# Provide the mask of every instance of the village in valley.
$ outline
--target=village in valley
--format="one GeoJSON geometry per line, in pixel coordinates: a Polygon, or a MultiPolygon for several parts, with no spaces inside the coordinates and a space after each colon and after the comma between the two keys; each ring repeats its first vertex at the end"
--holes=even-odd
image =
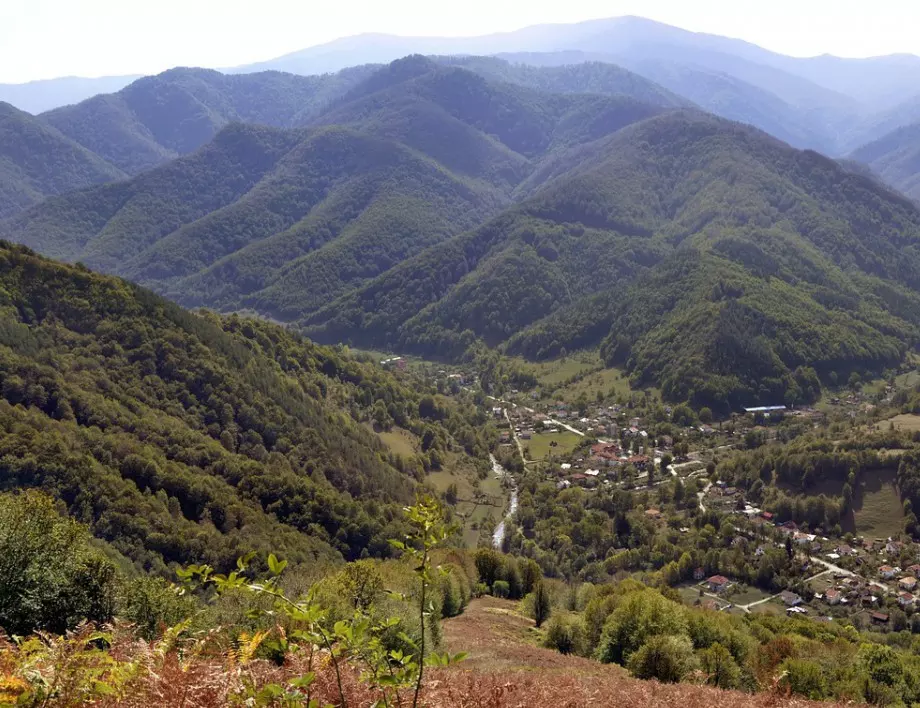
{"type": "MultiPolygon", "coordinates": [[[[739,452],[817,431],[870,430],[920,426],[920,416],[897,415],[891,404],[897,391],[916,385],[919,377],[913,371],[886,382],[840,390],[816,406],[753,406],[719,418],[707,409],[692,411],[685,405],[668,406],[652,391],[631,391],[625,376],[592,366],[576,367],[557,364],[558,368],[538,371],[535,386],[484,384],[473,368],[444,369],[427,366],[426,371],[444,393],[463,391],[474,395],[497,430],[496,458],[508,468],[538,473],[560,492],[577,488],[588,494],[604,489],[619,489],[640,495],[644,521],[666,538],[693,547],[707,534],[722,537],[728,550],[697,555],[708,559],[671,584],[684,602],[721,612],[787,614],[820,620],[843,619],[865,629],[897,630],[912,622],[920,632],[920,546],[905,536],[899,499],[888,482],[856,513],[856,526],[847,529],[797,523],[770,510],[740,488],[718,478],[719,464],[739,452]],[[738,563],[756,564],[766,557],[784,568],[784,577],[742,578],[731,572],[726,552],[738,563]],[[718,534],[709,526],[699,527],[701,514],[720,518],[718,534]]],[[[608,563],[614,566],[631,552],[628,548],[610,549],[608,563]]],[[[392,356],[380,362],[389,369],[405,370],[406,359],[392,356]]],[[[513,474],[505,475],[504,484],[513,484],[513,474]]]]}

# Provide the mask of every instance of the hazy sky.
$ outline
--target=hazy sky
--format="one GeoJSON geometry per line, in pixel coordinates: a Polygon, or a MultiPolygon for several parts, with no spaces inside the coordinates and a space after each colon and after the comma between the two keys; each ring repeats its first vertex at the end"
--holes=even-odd
{"type": "Polygon", "coordinates": [[[68,75],[95,76],[121,74],[155,73],[177,65],[220,67],[256,62],[340,37],[365,32],[382,32],[406,35],[462,36],[512,30],[538,23],[575,21],[634,14],[690,29],[741,38],[782,53],[804,56],[826,53],[857,57],[899,52],[920,53],[920,0],[552,0],[462,0],[458,2],[411,0],[117,0],[0,0],[0,82],[17,82],[68,75]]]}

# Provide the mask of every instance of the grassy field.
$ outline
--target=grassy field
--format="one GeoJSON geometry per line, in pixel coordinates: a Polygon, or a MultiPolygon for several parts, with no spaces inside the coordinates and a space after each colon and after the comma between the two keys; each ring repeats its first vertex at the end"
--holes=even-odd
{"type": "Polygon", "coordinates": [[[863,475],[863,482],[854,497],[853,521],[856,532],[869,537],[885,538],[896,535],[903,530],[903,506],[894,483],[894,471],[887,470],[863,475]]]}
{"type": "Polygon", "coordinates": [[[531,440],[523,440],[528,460],[542,460],[551,453],[555,455],[562,455],[570,453],[581,441],[582,437],[571,432],[563,431],[556,433],[544,433],[534,434],[531,440]],[[552,442],[558,443],[555,447],[550,446],[552,442]]]}
{"type": "Polygon", "coordinates": [[[395,453],[408,457],[415,455],[420,450],[418,437],[410,432],[400,428],[395,427],[391,430],[377,433],[381,440],[395,453]]]}
{"type": "Polygon", "coordinates": [[[444,493],[451,484],[456,484],[458,501],[453,508],[463,525],[463,539],[466,547],[473,548],[477,545],[483,525],[491,526],[498,523],[507,510],[509,494],[491,471],[486,478],[480,480],[473,465],[468,458],[452,452],[447,458],[443,469],[430,473],[425,480],[439,493],[444,493]]]}
{"type": "Polygon", "coordinates": [[[548,390],[554,389],[573,377],[581,376],[593,371],[601,369],[603,364],[596,352],[581,352],[562,359],[557,359],[545,361],[529,361],[520,357],[514,357],[508,358],[513,365],[531,373],[537,380],[539,385],[548,390]]]}
{"type": "MultiPolygon", "coordinates": [[[[775,600],[757,605],[750,609],[750,613],[755,614],[765,614],[779,616],[786,614],[784,605],[778,600],[775,600]]],[[[740,609],[739,612],[743,612],[740,609]]]]}
{"type": "Polygon", "coordinates": [[[772,595],[758,588],[742,584],[738,584],[731,590],[727,593],[726,598],[735,605],[745,605],[765,599],[772,595]]]}
{"type": "Polygon", "coordinates": [[[877,430],[888,430],[893,423],[896,430],[900,430],[913,432],[920,430],[920,415],[908,414],[901,414],[889,419],[881,422],[876,425],[877,430]]]}
{"type": "Polygon", "coordinates": [[[616,396],[628,396],[632,391],[627,377],[621,370],[613,368],[606,368],[599,371],[590,373],[574,383],[561,389],[559,397],[568,402],[576,401],[584,394],[588,401],[595,401],[598,391],[606,398],[612,391],[616,396]]]}
{"type": "MultiPolygon", "coordinates": [[[[899,389],[912,388],[920,382],[920,371],[912,371],[902,374],[895,377],[895,387],[899,389]]],[[[870,395],[884,391],[888,381],[885,379],[879,378],[867,383],[862,386],[862,393],[870,395]]]]}

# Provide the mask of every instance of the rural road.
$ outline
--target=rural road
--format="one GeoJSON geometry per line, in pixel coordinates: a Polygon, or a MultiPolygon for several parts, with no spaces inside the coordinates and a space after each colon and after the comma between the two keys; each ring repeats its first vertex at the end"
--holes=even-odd
{"type": "Polygon", "coordinates": [[[703,490],[697,493],[699,503],[699,507],[701,511],[705,512],[707,507],[703,504],[703,500],[706,494],[712,486],[712,482],[710,480],[706,485],[703,490]]]}
{"type": "Polygon", "coordinates": [[[584,437],[585,433],[569,425],[557,420],[552,419],[548,419],[547,423],[559,426],[579,436],[584,437]]]}

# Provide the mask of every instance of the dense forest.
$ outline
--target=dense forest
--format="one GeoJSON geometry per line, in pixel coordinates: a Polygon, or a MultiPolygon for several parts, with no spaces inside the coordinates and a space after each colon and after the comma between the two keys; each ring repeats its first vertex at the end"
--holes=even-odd
{"type": "Polygon", "coordinates": [[[901,126],[877,139],[862,146],[851,154],[850,158],[862,164],[868,165],[872,171],[893,186],[914,199],[920,198],[920,124],[913,123],[908,125],[901,126]]]}
{"type": "Polygon", "coordinates": [[[449,450],[459,450],[486,463],[488,427],[478,414],[398,381],[374,366],[359,363],[340,351],[314,345],[276,326],[255,320],[192,314],[134,285],[77,267],[56,264],[17,246],[2,245],[0,279],[4,315],[0,331],[0,465],[4,489],[39,488],[62,501],[73,515],[138,567],[162,573],[174,563],[205,562],[224,569],[249,550],[282,552],[293,561],[390,555],[387,539],[400,536],[401,506],[449,450]],[[409,458],[391,454],[369,427],[398,424],[425,439],[423,452],[409,458]]]}
{"type": "Polygon", "coordinates": [[[562,153],[534,176],[545,183],[533,196],[476,230],[431,249],[303,320],[307,332],[320,339],[383,343],[427,353],[460,353],[477,337],[533,358],[557,356],[560,352],[600,343],[608,363],[623,366],[640,382],[659,382],[668,398],[727,409],[751,401],[806,402],[815,395],[810,368],[825,382],[855,370],[877,371],[901,359],[916,335],[918,265],[912,243],[920,227],[920,214],[913,205],[873,182],[813,153],[795,151],[755,131],[692,113],[675,113],[642,122],[587,147],[562,153]]]}
{"type": "Polygon", "coordinates": [[[44,122],[5,103],[0,102],[0,220],[9,217],[41,201],[48,196],[119,179],[126,176],[118,169],[44,122]]]}

